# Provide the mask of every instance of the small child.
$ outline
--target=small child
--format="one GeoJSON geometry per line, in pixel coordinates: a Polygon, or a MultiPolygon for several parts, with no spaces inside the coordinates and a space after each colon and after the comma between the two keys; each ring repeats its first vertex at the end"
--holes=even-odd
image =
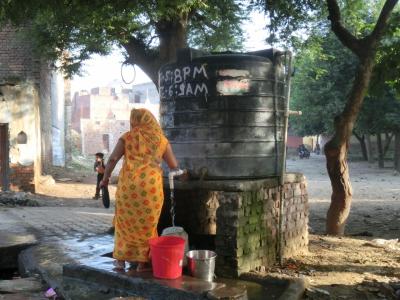
{"type": "Polygon", "coordinates": [[[100,195],[100,183],[103,178],[105,169],[104,160],[104,154],[100,152],[99,152],[95,154],[94,172],[95,170],[97,173],[97,177],[96,190],[95,197],[94,195],[93,199],[99,199],[100,195]]]}

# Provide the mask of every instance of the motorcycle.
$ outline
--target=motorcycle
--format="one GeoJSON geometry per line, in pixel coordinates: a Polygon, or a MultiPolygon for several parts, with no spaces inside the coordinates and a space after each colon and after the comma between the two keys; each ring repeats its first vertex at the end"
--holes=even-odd
{"type": "Polygon", "coordinates": [[[301,159],[305,158],[309,159],[310,157],[310,151],[309,151],[304,147],[299,147],[298,152],[299,158],[301,159]]]}

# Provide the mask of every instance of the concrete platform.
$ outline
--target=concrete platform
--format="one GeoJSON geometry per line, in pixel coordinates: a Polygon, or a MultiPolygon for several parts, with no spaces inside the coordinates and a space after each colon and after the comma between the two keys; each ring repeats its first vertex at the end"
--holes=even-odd
{"type": "MultiPolygon", "coordinates": [[[[248,280],[218,279],[212,283],[201,280],[185,275],[178,279],[172,280],[163,280],[154,278],[151,272],[138,273],[133,269],[127,269],[121,272],[113,269],[113,259],[108,256],[112,249],[113,243],[113,237],[109,235],[104,235],[77,239],[55,240],[40,244],[25,251],[21,257],[24,264],[31,265],[27,268],[39,270],[43,277],[61,294],[67,299],[88,299],[105,300],[114,297],[141,297],[145,299],[186,299],[190,300],[201,299],[261,299],[300,299],[292,296],[297,293],[285,294],[295,282],[285,279],[274,278],[267,279],[253,278],[249,276],[248,280]]],[[[300,285],[295,290],[302,294],[304,287],[300,285]]]]}
{"type": "Polygon", "coordinates": [[[30,275],[38,273],[47,284],[55,289],[57,293],[67,299],[77,300],[84,299],[108,300],[114,297],[135,297],[139,299],[282,299],[301,299],[297,296],[304,292],[304,285],[286,279],[242,278],[246,280],[219,279],[214,283],[210,283],[187,276],[174,280],[161,280],[153,278],[152,273],[137,273],[132,270],[117,272],[113,270],[113,259],[107,256],[113,249],[113,236],[105,234],[97,235],[107,227],[113,213],[94,210],[73,210],[62,208],[52,209],[34,208],[24,209],[13,208],[12,211],[0,211],[0,230],[9,234],[7,238],[0,238],[3,242],[8,241],[7,245],[19,244],[28,247],[19,254],[20,275],[30,275]],[[92,222],[82,220],[82,216],[90,216],[92,222]],[[61,218],[57,220],[53,217],[55,212],[61,218]],[[36,242],[35,233],[40,239],[40,243],[36,242]],[[79,225],[78,231],[71,227],[79,225]],[[295,292],[287,294],[294,287],[295,292]]]}

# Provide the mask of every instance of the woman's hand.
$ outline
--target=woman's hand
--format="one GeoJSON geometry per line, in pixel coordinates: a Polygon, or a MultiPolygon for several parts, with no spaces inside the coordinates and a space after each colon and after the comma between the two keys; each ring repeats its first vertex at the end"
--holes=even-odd
{"type": "Polygon", "coordinates": [[[181,181],[185,181],[189,180],[189,172],[185,169],[183,169],[184,173],[182,175],[178,176],[177,177],[178,180],[181,181]]]}
{"type": "Polygon", "coordinates": [[[103,178],[103,180],[101,180],[100,185],[100,187],[107,187],[109,183],[109,178],[103,178]]]}

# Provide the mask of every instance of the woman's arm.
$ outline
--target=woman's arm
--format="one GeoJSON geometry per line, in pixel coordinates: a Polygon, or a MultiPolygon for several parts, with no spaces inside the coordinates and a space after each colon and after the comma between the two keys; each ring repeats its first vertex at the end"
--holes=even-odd
{"type": "Polygon", "coordinates": [[[105,170],[103,179],[101,183],[101,186],[107,185],[110,177],[117,163],[124,154],[124,140],[120,138],[117,143],[110,156],[105,167],[105,170]]]}
{"type": "Polygon", "coordinates": [[[170,169],[174,169],[178,168],[178,163],[172,149],[171,144],[170,146],[169,142],[163,155],[164,162],[165,161],[170,169]]]}

